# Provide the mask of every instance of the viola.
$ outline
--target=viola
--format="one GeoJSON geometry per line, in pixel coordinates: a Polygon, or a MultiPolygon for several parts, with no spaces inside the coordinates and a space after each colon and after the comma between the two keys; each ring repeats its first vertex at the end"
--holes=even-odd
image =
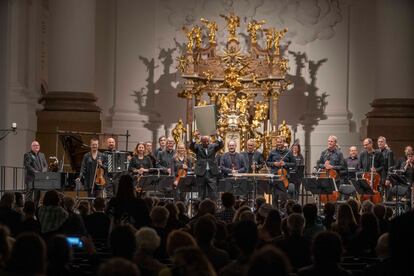
{"type": "Polygon", "coordinates": [[[104,169],[101,167],[97,166],[96,171],[96,173],[95,184],[101,186],[106,185],[106,180],[104,175],[105,173],[104,169]]]}
{"type": "MultiPolygon", "coordinates": [[[[338,200],[339,196],[339,192],[338,191],[334,191],[330,194],[321,194],[320,197],[320,202],[323,203],[331,202],[335,202],[338,200]]],[[[337,179],[339,178],[338,175],[337,171],[333,169],[321,169],[320,171],[319,178],[328,178],[337,179]]]]}

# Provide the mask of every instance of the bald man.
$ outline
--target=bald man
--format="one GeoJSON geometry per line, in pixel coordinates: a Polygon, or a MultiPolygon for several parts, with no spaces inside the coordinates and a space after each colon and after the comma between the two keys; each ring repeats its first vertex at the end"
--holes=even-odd
{"type": "Polygon", "coordinates": [[[221,157],[220,161],[220,165],[221,171],[225,174],[242,173],[246,172],[246,166],[244,160],[244,158],[240,154],[236,152],[237,144],[237,142],[233,140],[229,140],[227,144],[228,148],[228,152],[227,152],[221,157]]]}
{"type": "Polygon", "coordinates": [[[195,137],[190,144],[190,149],[196,154],[195,173],[196,177],[196,181],[198,188],[199,198],[205,199],[207,196],[212,199],[216,199],[217,176],[219,172],[219,170],[216,158],[216,153],[224,146],[223,142],[218,135],[216,142],[211,143],[209,136],[202,136],[200,141],[202,143],[196,143],[196,139],[200,138],[200,133],[197,131],[195,131],[195,137]]]}
{"type": "Polygon", "coordinates": [[[262,153],[256,150],[256,141],[253,139],[248,139],[247,144],[246,151],[242,152],[241,154],[244,158],[244,159],[246,166],[246,172],[250,173],[257,172],[258,172],[263,165],[265,161],[264,160],[262,153]]]}
{"type": "Polygon", "coordinates": [[[31,151],[24,154],[25,181],[26,189],[26,200],[33,200],[36,204],[39,200],[40,196],[40,192],[35,194],[33,199],[33,185],[36,173],[41,172],[48,172],[48,164],[44,154],[40,152],[40,146],[39,142],[35,140],[31,144],[31,151]]]}

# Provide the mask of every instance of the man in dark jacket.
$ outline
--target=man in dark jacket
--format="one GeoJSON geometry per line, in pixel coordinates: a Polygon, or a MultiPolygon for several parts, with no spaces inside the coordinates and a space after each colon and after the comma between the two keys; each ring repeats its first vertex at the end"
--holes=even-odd
{"type": "Polygon", "coordinates": [[[48,172],[48,165],[44,154],[40,152],[40,145],[38,141],[33,141],[31,144],[31,151],[25,153],[24,158],[25,178],[26,192],[25,196],[26,200],[33,200],[36,204],[39,200],[40,196],[40,191],[37,191],[33,199],[33,186],[36,173],[41,172],[48,172]]]}

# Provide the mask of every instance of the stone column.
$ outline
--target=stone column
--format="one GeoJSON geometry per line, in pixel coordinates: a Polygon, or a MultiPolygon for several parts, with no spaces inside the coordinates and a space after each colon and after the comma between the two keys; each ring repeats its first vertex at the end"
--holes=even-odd
{"type": "Polygon", "coordinates": [[[44,151],[49,154],[56,154],[56,135],[52,134],[58,130],[80,131],[96,133],[101,131],[100,110],[96,105],[95,88],[95,0],[78,0],[74,1],[52,0],[49,2],[48,23],[48,91],[43,100],[44,109],[38,113],[38,136],[44,151]]]}
{"type": "Polygon", "coordinates": [[[407,0],[388,1],[386,0],[376,0],[376,25],[377,40],[376,57],[375,98],[371,104],[372,110],[366,114],[366,119],[362,128],[362,135],[375,139],[379,136],[383,136],[387,137],[387,141],[394,151],[397,156],[402,156],[404,145],[413,144],[414,138],[414,130],[412,127],[414,123],[414,51],[412,50],[414,46],[414,16],[414,2],[407,0]]]}

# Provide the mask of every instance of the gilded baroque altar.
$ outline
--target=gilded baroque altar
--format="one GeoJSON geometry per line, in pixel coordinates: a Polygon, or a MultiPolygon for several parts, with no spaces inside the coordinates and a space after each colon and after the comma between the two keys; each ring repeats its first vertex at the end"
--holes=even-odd
{"type": "Polygon", "coordinates": [[[186,51],[177,60],[181,75],[185,80],[183,85],[184,89],[177,95],[187,100],[186,124],[190,128],[189,132],[193,133],[193,110],[194,106],[209,104],[215,105],[218,112],[217,131],[225,139],[235,138],[239,140],[240,150],[244,150],[246,141],[251,138],[255,139],[258,147],[263,147],[263,152],[267,153],[271,146],[272,137],[277,136],[278,116],[278,101],[280,94],[286,90],[288,83],[285,78],[288,67],[288,60],[281,55],[280,42],[288,29],[277,30],[273,27],[265,28],[265,21],[251,21],[246,26],[249,37],[248,50],[244,54],[241,50],[239,38],[240,18],[232,13],[228,15],[221,15],[225,20],[228,35],[225,48],[220,53],[216,36],[219,24],[201,17],[202,26],[183,27],[187,40],[186,51]],[[263,39],[260,44],[259,37],[263,39]]]}

